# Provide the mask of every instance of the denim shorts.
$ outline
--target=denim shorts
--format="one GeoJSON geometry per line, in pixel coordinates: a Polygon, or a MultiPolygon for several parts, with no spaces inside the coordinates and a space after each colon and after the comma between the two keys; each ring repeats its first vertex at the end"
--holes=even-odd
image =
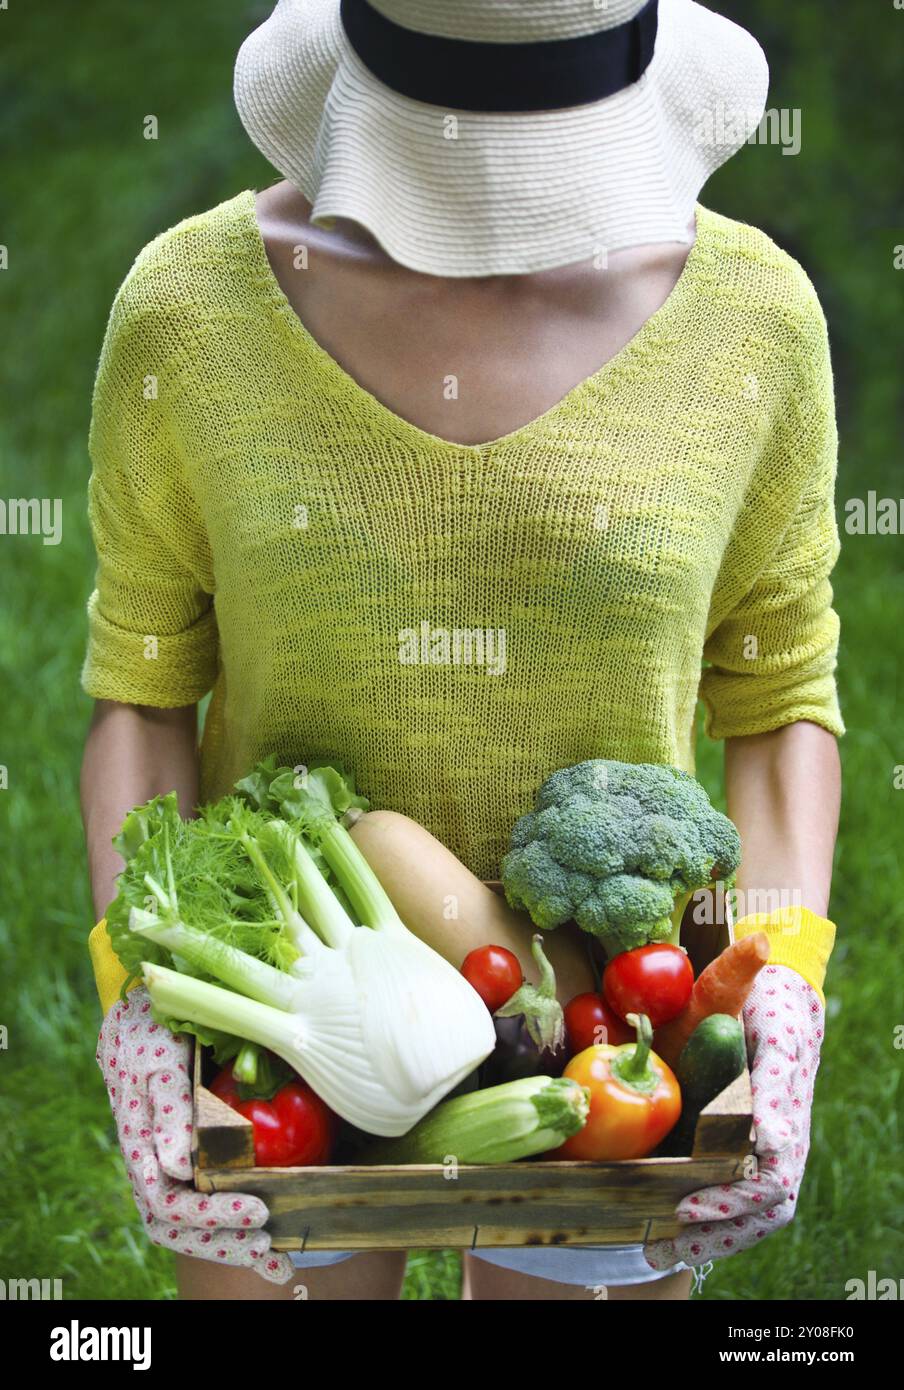
{"type": "MultiPolygon", "coordinates": [[[[470,1251],[475,1257],[505,1269],[570,1285],[579,1285],[589,1288],[647,1283],[689,1269],[682,1261],[667,1270],[653,1270],[645,1261],[642,1244],[597,1247],[583,1246],[546,1248],[530,1247],[503,1248],[470,1251]]],[[[355,1251],[323,1251],[305,1252],[289,1251],[289,1256],[294,1266],[302,1269],[329,1266],[354,1257],[355,1251]]]]}

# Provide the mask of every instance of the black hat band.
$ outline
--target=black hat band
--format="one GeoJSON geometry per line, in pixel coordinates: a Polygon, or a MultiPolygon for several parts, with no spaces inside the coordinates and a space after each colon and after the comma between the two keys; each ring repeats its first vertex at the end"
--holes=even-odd
{"type": "Polygon", "coordinates": [[[612,95],[639,80],[653,56],[656,36],[658,0],[649,0],[633,18],[617,26],[572,38],[508,43],[465,40],[415,32],[388,19],[365,0],[340,0],[341,20],[351,46],[364,64],[384,85],[409,98],[447,109],[489,112],[519,112],[560,109],[592,103],[612,95]]]}

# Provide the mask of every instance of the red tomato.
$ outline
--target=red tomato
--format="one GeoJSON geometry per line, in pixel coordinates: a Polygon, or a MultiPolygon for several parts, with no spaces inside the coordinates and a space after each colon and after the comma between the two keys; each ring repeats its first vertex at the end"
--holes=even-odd
{"type": "Polygon", "coordinates": [[[591,1046],[608,1043],[616,1045],[634,1041],[634,1030],[614,1013],[600,994],[588,992],[574,997],[565,1007],[564,1014],[569,1055],[573,1056],[591,1046]]]}
{"type": "Polygon", "coordinates": [[[318,1166],[328,1163],[335,1134],[335,1116],[321,1099],[302,1081],[288,1082],[269,1100],[257,1099],[241,1101],[230,1065],[222,1070],[210,1086],[212,1093],[252,1122],[256,1166],[262,1167],[301,1166],[318,1166]]]}
{"type": "Polygon", "coordinates": [[[688,1006],[694,981],[693,971],[687,954],[679,947],[661,942],[623,952],[613,958],[606,967],[603,977],[603,994],[610,1007],[623,1019],[630,1013],[648,1015],[654,1029],[675,1018],[688,1006]]]}
{"type": "Polygon", "coordinates": [[[494,1013],[513,996],[523,983],[523,974],[517,957],[509,949],[491,945],[473,949],[466,957],[461,968],[461,973],[482,998],[490,1012],[494,1013]]]}

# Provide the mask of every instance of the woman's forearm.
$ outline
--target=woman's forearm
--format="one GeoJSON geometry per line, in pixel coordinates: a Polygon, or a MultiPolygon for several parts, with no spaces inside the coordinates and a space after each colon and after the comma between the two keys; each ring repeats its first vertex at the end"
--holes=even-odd
{"type": "Polygon", "coordinates": [[[828,914],[833,856],[838,824],[841,782],[839,754],[835,737],[817,724],[801,721],[772,732],[726,740],[725,758],[728,813],[741,831],[742,859],[736,882],[742,894],[739,906],[741,915],[787,905],[805,906],[822,917],[828,914]]]}
{"type": "Polygon", "coordinates": [[[190,815],[198,800],[197,706],[168,710],[126,705],[108,701],[97,701],[86,743],[81,771],[81,800],[91,886],[96,916],[99,920],[116,892],[115,880],[123,865],[111,842],[129,809],[156,795],[176,790],[182,815],[190,815]]]}

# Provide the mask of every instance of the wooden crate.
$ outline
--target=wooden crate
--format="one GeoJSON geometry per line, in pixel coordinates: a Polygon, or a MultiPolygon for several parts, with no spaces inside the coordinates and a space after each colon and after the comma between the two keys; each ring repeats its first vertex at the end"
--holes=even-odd
{"type": "MultiPolygon", "coordinates": [[[[255,1168],[251,1123],[216,1098],[202,1083],[203,1049],[196,1048],[194,1077],[195,1099],[194,1176],[198,1190],[256,1192],[268,1205],[274,1248],[282,1250],[367,1249],[622,1244],[676,1235],[674,1211],[679,1200],[697,1189],[738,1179],[752,1147],[752,1102],[748,1070],[709,1104],[698,1119],[692,1156],[603,1163],[532,1161],[495,1165],[459,1166],[455,1175],[440,1165],[255,1168]]],[[[731,925],[700,926],[686,914],[681,936],[697,971],[731,940],[731,925]]]]}

